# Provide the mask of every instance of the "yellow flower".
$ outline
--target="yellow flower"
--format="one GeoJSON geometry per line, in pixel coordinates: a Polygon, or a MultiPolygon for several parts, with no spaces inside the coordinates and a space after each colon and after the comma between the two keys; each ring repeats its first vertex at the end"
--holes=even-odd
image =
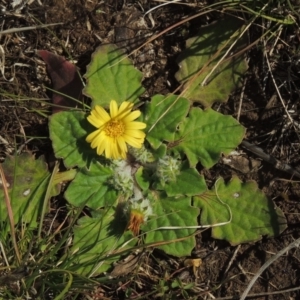
{"type": "Polygon", "coordinates": [[[131,111],[134,104],[126,101],[121,104],[119,108],[116,101],[112,100],[110,104],[110,115],[100,106],[96,105],[87,119],[90,123],[98,129],[87,136],[86,141],[91,144],[92,149],[96,148],[97,154],[101,155],[105,152],[106,158],[115,159],[126,158],[127,148],[127,144],[135,148],[141,148],[143,143],[144,143],[145,133],[140,130],[146,127],[145,123],[135,121],[141,114],[140,110],[131,111]]]}

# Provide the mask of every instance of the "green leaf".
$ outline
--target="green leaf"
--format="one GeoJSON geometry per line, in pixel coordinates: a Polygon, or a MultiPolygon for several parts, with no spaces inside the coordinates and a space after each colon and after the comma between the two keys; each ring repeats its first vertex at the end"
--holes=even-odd
{"type": "Polygon", "coordinates": [[[175,132],[178,125],[185,117],[187,115],[190,103],[187,99],[173,95],[164,96],[162,95],[155,95],[151,100],[151,102],[146,105],[146,109],[144,119],[144,121],[147,125],[147,130],[148,130],[146,138],[153,148],[157,150],[163,141],[173,141],[175,132]]]}
{"type": "Polygon", "coordinates": [[[200,211],[196,208],[191,206],[191,199],[186,197],[176,198],[169,198],[158,195],[156,201],[153,205],[153,213],[154,217],[149,220],[146,224],[141,227],[143,231],[147,233],[145,243],[162,243],[164,244],[157,247],[163,250],[170,255],[181,256],[185,256],[190,255],[192,250],[195,246],[195,240],[194,236],[188,236],[194,233],[197,229],[187,229],[186,226],[198,226],[197,218],[200,211]],[[169,226],[182,227],[179,229],[159,229],[157,228],[169,226]],[[158,229],[159,230],[151,231],[154,229],[158,229]]]}
{"type": "Polygon", "coordinates": [[[119,104],[126,100],[127,101],[136,102],[139,96],[144,93],[144,89],[141,85],[142,73],[136,69],[134,67],[131,61],[114,45],[108,44],[106,45],[100,45],[93,54],[91,62],[87,67],[87,72],[84,77],[87,79],[87,83],[84,89],[84,94],[92,98],[92,107],[99,105],[105,107],[109,106],[110,100],[116,100],[119,104]]]}
{"type": "Polygon", "coordinates": [[[220,20],[201,29],[198,36],[187,40],[186,50],[178,57],[178,62],[180,69],[176,74],[176,79],[183,84],[183,96],[191,100],[199,102],[206,107],[210,107],[215,102],[226,102],[231,92],[241,85],[241,77],[246,71],[248,67],[243,56],[235,54],[246,46],[246,34],[237,42],[233,49],[231,49],[224,60],[223,57],[229,49],[230,46],[237,40],[239,35],[244,29],[243,24],[236,18],[227,18],[223,20],[220,20]],[[217,68],[213,72],[213,68],[218,64],[217,68]],[[205,84],[202,83],[205,79],[205,84]]]}
{"type": "Polygon", "coordinates": [[[135,177],[135,179],[140,188],[144,191],[147,191],[149,188],[150,180],[150,176],[145,171],[144,167],[139,167],[139,168],[134,175],[135,177]]]}
{"type": "Polygon", "coordinates": [[[162,158],[166,155],[167,151],[167,145],[165,144],[161,144],[158,148],[154,150],[155,149],[152,149],[152,153],[154,158],[157,159],[162,158]]]}
{"type": "Polygon", "coordinates": [[[113,172],[110,168],[102,166],[100,163],[94,161],[91,165],[89,171],[85,168],[80,169],[75,178],[70,184],[68,188],[65,193],[65,197],[68,201],[68,202],[77,207],[84,205],[94,209],[111,205],[116,201],[117,197],[117,192],[108,184],[108,180],[113,176],[113,172]]]}
{"type": "Polygon", "coordinates": [[[59,195],[61,191],[61,186],[63,181],[64,182],[70,181],[74,179],[77,173],[77,170],[75,169],[72,169],[61,172],[59,172],[54,175],[53,181],[53,185],[51,193],[51,197],[53,197],[59,195]]]}
{"type": "Polygon", "coordinates": [[[96,275],[104,272],[111,268],[113,262],[117,261],[120,257],[117,253],[125,250],[131,247],[136,243],[135,239],[124,247],[123,244],[132,238],[132,234],[128,231],[124,233],[127,224],[125,218],[123,220],[121,215],[116,214],[115,209],[111,208],[104,211],[96,218],[84,217],[78,220],[78,225],[74,229],[74,237],[73,246],[71,250],[74,254],[69,257],[68,264],[69,264],[68,269],[84,276],[90,275],[92,271],[96,275]]]}
{"type": "Polygon", "coordinates": [[[193,108],[190,112],[189,117],[184,120],[175,136],[175,140],[179,141],[176,146],[172,149],[173,151],[186,154],[191,166],[195,166],[199,160],[205,168],[211,168],[219,159],[221,153],[228,154],[240,144],[244,136],[245,130],[235,119],[230,116],[226,116],[212,110],[213,109],[202,110],[199,108],[193,108]]]}
{"type": "Polygon", "coordinates": [[[96,129],[88,123],[85,113],[77,111],[66,111],[57,113],[51,116],[49,125],[50,137],[56,157],[64,159],[64,163],[67,168],[71,168],[75,166],[82,167],[89,165],[89,164],[93,158],[97,157],[96,151],[92,149],[85,139],[87,135],[96,129]]]}
{"type": "Polygon", "coordinates": [[[239,179],[235,177],[226,185],[222,179],[219,179],[216,185],[216,188],[203,194],[203,195],[194,197],[194,205],[201,209],[201,214],[200,221],[201,225],[213,225],[230,220],[230,208],[232,215],[232,219],[230,223],[225,225],[219,226],[212,228],[212,237],[219,239],[224,239],[235,245],[242,243],[256,241],[260,239],[262,235],[272,236],[276,236],[286,229],[286,219],[283,213],[279,208],[274,206],[273,202],[266,197],[257,187],[255,182],[242,183],[239,179]]]}
{"type": "Polygon", "coordinates": [[[205,192],[207,188],[204,177],[194,168],[190,168],[187,162],[184,162],[182,166],[179,174],[177,175],[176,180],[158,184],[157,189],[161,190],[165,190],[169,197],[178,196],[193,196],[205,192]]]}
{"type": "MultiPolygon", "coordinates": [[[[29,223],[31,227],[36,227],[37,225],[36,219],[40,216],[42,209],[45,195],[50,177],[47,166],[42,156],[37,159],[32,155],[28,153],[24,153],[18,156],[8,156],[2,166],[8,186],[8,190],[10,199],[11,207],[13,212],[14,224],[20,224],[18,222],[29,223]]],[[[2,185],[2,181],[0,181],[0,222],[8,222],[8,216],[4,193],[2,185]]]]}

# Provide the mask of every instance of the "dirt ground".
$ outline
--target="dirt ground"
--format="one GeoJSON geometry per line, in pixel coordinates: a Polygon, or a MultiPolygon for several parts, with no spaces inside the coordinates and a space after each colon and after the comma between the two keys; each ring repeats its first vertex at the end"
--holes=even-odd
{"type": "MultiPolygon", "coordinates": [[[[134,1],[108,0],[104,1],[66,0],[30,1],[13,8],[10,1],[1,0],[0,18],[2,30],[57,23],[64,23],[46,28],[2,34],[0,46],[0,92],[0,160],[15,148],[33,151],[37,156],[44,155],[51,161],[51,144],[48,138],[47,119],[36,112],[50,113],[51,92],[46,87],[51,85],[44,63],[36,54],[34,50],[47,50],[66,57],[78,66],[81,74],[85,74],[85,69],[95,48],[104,43],[114,42],[128,53],[155,34],[194,14],[207,3],[203,1],[184,1],[185,5],[174,4],[162,6],[143,18],[144,13],[160,3],[148,0],[134,1]]],[[[288,221],[288,228],[281,236],[274,238],[265,238],[255,243],[232,247],[227,242],[211,239],[209,230],[198,234],[196,250],[190,255],[203,259],[196,278],[191,269],[182,270],[184,260],[167,256],[157,251],[143,257],[140,268],[136,271],[132,282],[125,285],[136,291],[134,299],[151,292],[152,285],[158,284],[159,275],[164,274],[172,280],[178,277],[184,282],[197,282],[191,295],[197,299],[211,299],[210,294],[219,299],[238,299],[253,276],[266,260],[300,236],[300,191],[299,178],[280,170],[251,152],[246,148],[241,146],[236,150],[243,154],[236,159],[236,165],[226,165],[222,159],[210,171],[199,169],[206,177],[208,184],[212,185],[217,177],[221,176],[228,180],[235,174],[242,180],[255,180],[259,186],[284,212],[288,221]]],[[[279,161],[296,169],[300,162],[299,115],[299,78],[300,66],[298,49],[300,37],[297,25],[282,27],[279,38],[273,37],[264,44],[259,42],[248,50],[249,69],[245,77],[243,87],[233,93],[226,104],[216,104],[213,108],[238,119],[247,130],[246,139],[279,161]],[[289,119],[276,90],[273,80],[280,86],[280,92],[293,123],[289,119]],[[268,70],[264,51],[268,52],[273,79],[268,70]]],[[[195,34],[201,26],[211,22],[219,17],[220,12],[213,12],[199,17],[173,29],[153,41],[132,56],[134,63],[144,74],[143,84],[147,91],[145,99],[157,93],[165,94],[174,91],[178,84],[173,76],[177,70],[176,58],[185,46],[185,40],[195,34]]],[[[272,293],[300,286],[300,251],[294,248],[271,265],[256,282],[250,293],[254,299],[300,299],[300,290],[277,294],[272,293]]],[[[121,277],[119,283],[100,288],[89,296],[93,299],[126,299],[121,277]]],[[[261,34],[259,25],[250,31],[249,38],[252,42],[261,34]]],[[[183,298],[179,295],[175,299],[183,298]]]]}

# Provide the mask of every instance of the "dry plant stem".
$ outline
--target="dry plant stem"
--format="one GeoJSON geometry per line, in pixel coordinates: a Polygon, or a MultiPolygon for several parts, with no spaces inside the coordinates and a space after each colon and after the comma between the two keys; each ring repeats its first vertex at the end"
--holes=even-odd
{"type": "MultiPolygon", "coordinates": [[[[126,57],[128,57],[134,54],[139,50],[149,43],[150,43],[159,37],[163,35],[173,29],[180,26],[181,25],[202,15],[210,13],[216,10],[212,9],[209,9],[209,10],[203,12],[197,13],[197,14],[187,18],[171,26],[157,34],[149,38],[145,43],[138,47],[127,55],[126,57]]],[[[119,60],[122,61],[122,60],[123,59],[119,60]]],[[[119,62],[118,60],[117,64],[119,62]]]]}
{"type": "Polygon", "coordinates": [[[55,23],[51,24],[47,24],[34,26],[18,28],[11,28],[6,30],[0,31],[0,37],[3,34],[8,34],[18,32],[32,30],[48,27],[50,26],[63,25],[63,23],[55,23]]]}
{"type": "Polygon", "coordinates": [[[46,193],[44,199],[42,210],[39,227],[38,232],[38,237],[41,238],[41,233],[44,219],[48,202],[51,196],[51,192],[53,188],[53,183],[55,175],[57,174],[59,170],[59,166],[57,160],[56,162],[48,184],[46,193]]]}
{"type": "Polygon", "coordinates": [[[248,274],[241,265],[240,261],[237,265],[237,266],[244,276],[250,281],[250,278],[248,274]]]}
{"type": "Polygon", "coordinates": [[[244,96],[246,84],[247,82],[247,78],[245,78],[243,84],[241,92],[239,104],[237,116],[237,119],[239,122],[240,118],[240,117],[242,106],[244,96]]]}
{"type": "Polygon", "coordinates": [[[244,4],[239,4],[240,6],[241,7],[258,17],[261,17],[266,19],[270,21],[272,21],[283,24],[287,25],[290,24],[294,24],[287,21],[275,18],[272,17],[262,13],[265,7],[258,12],[255,11],[248,7],[243,5],[244,4]]]}
{"type": "MultiPolygon", "coordinates": [[[[274,52],[275,47],[277,44],[280,38],[283,28],[283,26],[280,26],[277,34],[276,37],[273,47],[270,50],[269,55],[272,56],[273,54],[273,50],[274,52]]],[[[264,41],[264,49],[267,49],[266,41],[264,41]]],[[[265,54],[266,56],[266,51],[265,54]]]]}
{"type": "MultiPolygon", "coordinates": [[[[245,28],[242,32],[236,39],[236,40],[232,42],[232,43],[228,49],[222,57],[215,65],[212,69],[210,73],[206,76],[202,82],[201,86],[205,86],[206,85],[209,78],[218,67],[220,65],[230,52],[237,42],[245,33],[253,23],[254,22],[256,18],[254,18],[245,28]]],[[[227,45],[226,43],[225,47],[227,45]]],[[[223,46],[222,50],[224,48],[223,46]]],[[[202,70],[203,69],[199,70],[202,71],[202,70]]]]}
{"type": "Polygon", "coordinates": [[[11,206],[10,199],[7,187],[7,183],[4,172],[2,166],[2,164],[0,164],[0,175],[4,192],[5,197],[5,201],[7,209],[9,220],[11,236],[13,245],[17,259],[19,265],[21,263],[21,259],[19,251],[17,245],[14,224],[13,214],[11,206]]]}
{"type": "Polygon", "coordinates": [[[248,285],[246,289],[243,293],[240,299],[240,300],[244,300],[247,296],[250,290],[256,281],[267,268],[275,261],[280,257],[290,250],[292,249],[300,246],[300,238],[296,240],[288,245],[288,246],[281,250],[275,255],[271,258],[263,265],[252,279],[248,285]]]}
{"type": "Polygon", "coordinates": [[[2,242],[0,240],[0,253],[2,253],[3,258],[7,266],[8,266],[8,270],[10,270],[9,265],[9,264],[6,254],[4,247],[2,242]]]}
{"type": "Polygon", "coordinates": [[[238,245],[235,250],[232,257],[229,262],[227,267],[226,268],[225,273],[224,271],[223,279],[227,274],[227,273],[229,270],[232,264],[236,257],[239,250],[241,246],[242,245],[238,245]]]}
{"type": "Polygon", "coordinates": [[[273,165],[275,168],[288,173],[299,178],[300,178],[300,172],[299,172],[290,166],[290,165],[282,163],[281,162],[270,155],[265,153],[262,149],[244,140],[241,144],[244,148],[251,152],[255,154],[262,159],[267,162],[273,165]]]}
{"type": "MultiPolygon", "coordinates": [[[[249,294],[248,293],[247,298],[255,298],[269,296],[281,294],[292,292],[296,291],[300,289],[300,287],[295,287],[293,288],[288,289],[272,292],[267,292],[261,293],[249,294]]],[[[236,296],[226,296],[228,297],[214,298],[214,300],[238,300],[240,299],[236,296]]]]}
{"type": "MultiPolygon", "coordinates": [[[[148,14],[152,12],[156,9],[161,8],[159,7],[165,6],[171,4],[173,4],[182,0],[170,0],[172,1],[165,2],[154,7],[148,10],[144,15],[144,17],[148,14]]],[[[179,4],[181,4],[180,2],[179,4]]]]}
{"type": "Polygon", "coordinates": [[[278,96],[281,102],[286,114],[293,125],[294,122],[288,111],[286,106],[284,102],[278,87],[276,83],[275,79],[273,75],[273,73],[271,69],[270,63],[267,55],[265,53],[266,60],[270,74],[272,81],[276,90],[278,96]]]}
{"type": "MultiPolygon", "coordinates": [[[[256,16],[245,28],[242,32],[236,39],[236,40],[232,42],[232,43],[228,49],[222,57],[215,65],[212,69],[210,73],[206,76],[202,82],[201,86],[205,86],[206,85],[209,78],[218,67],[224,60],[230,52],[234,46],[237,42],[245,33],[254,22],[256,20],[256,16]]],[[[261,9],[262,12],[267,5],[267,4],[261,9]]],[[[201,72],[203,68],[202,68],[198,74],[196,74],[197,78],[200,72],[201,72]]],[[[224,48],[227,44],[223,47],[224,48]]]]}

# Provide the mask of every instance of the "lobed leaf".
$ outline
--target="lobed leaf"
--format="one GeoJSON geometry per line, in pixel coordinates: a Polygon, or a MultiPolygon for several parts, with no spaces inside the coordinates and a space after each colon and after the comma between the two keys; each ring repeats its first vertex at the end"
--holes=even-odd
{"type": "Polygon", "coordinates": [[[169,95],[165,96],[161,95],[155,95],[151,100],[151,102],[147,103],[145,112],[144,121],[147,125],[147,130],[148,130],[146,138],[151,145],[154,149],[158,149],[163,141],[173,141],[176,129],[180,122],[182,122],[186,115],[187,115],[190,103],[187,99],[173,95],[169,95]]]}
{"type": "MultiPolygon", "coordinates": [[[[37,227],[37,219],[40,215],[42,210],[45,195],[50,177],[47,166],[42,156],[36,160],[32,154],[26,153],[22,153],[21,155],[9,156],[8,155],[2,166],[8,186],[11,207],[13,212],[14,223],[18,224],[21,222],[28,223],[32,227],[37,227]]],[[[8,222],[8,216],[3,187],[2,185],[2,181],[0,181],[0,222],[8,222]]]]}
{"type": "Polygon", "coordinates": [[[99,105],[104,107],[108,107],[111,100],[115,100],[119,104],[125,101],[137,102],[138,97],[144,93],[144,89],[141,84],[142,77],[142,73],[135,68],[130,60],[115,45],[109,44],[105,45],[102,45],[96,49],[92,56],[91,62],[87,67],[87,72],[84,77],[86,78],[87,82],[85,89],[84,87],[83,93],[92,99],[92,107],[99,105]]]}
{"type": "Polygon", "coordinates": [[[199,174],[199,172],[194,168],[189,167],[188,163],[185,161],[181,167],[180,173],[176,176],[176,180],[162,183],[158,184],[157,187],[158,190],[164,190],[169,197],[182,196],[191,196],[205,192],[207,188],[205,181],[204,176],[199,174]]]}
{"type": "Polygon", "coordinates": [[[116,217],[115,209],[110,208],[105,210],[96,217],[91,218],[86,216],[79,219],[78,225],[74,227],[74,237],[73,246],[71,251],[76,254],[70,256],[68,260],[69,270],[76,272],[84,276],[90,275],[92,271],[95,275],[100,274],[108,270],[112,267],[112,263],[118,260],[121,257],[117,253],[125,250],[133,246],[137,242],[134,240],[123,247],[123,244],[133,237],[130,231],[124,232],[127,223],[116,217]]]}
{"type": "Polygon", "coordinates": [[[191,166],[195,166],[200,161],[205,168],[210,168],[218,161],[221,154],[223,153],[228,154],[239,145],[243,138],[245,131],[244,127],[237,122],[232,116],[226,116],[212,110],[213,109],[202,110],[199,108],[193,108],[190,112],[189,116],[182,122],[175,136],[175,141],[177,140],[176,146],[172,148],[173,151],[186,154],[191,166]]]}
{"type": "Polygon", "coordinates": [[[237,18],[225,18],[202,28],[198,36],[188,39],[186,43],[186,48],[178,58],[178,63],[180,68],[175,77],[181,83],[183,83],[182,91],[183,96],[191,100],[199,102],[206,107],[210,107],[215,102],[226,102],[231,92],[241,85],[241,77],[246,71],[248,67],[243,55],[238,53],[246,44],[245,38],[239,38],[239,34],[245,29],[237,18]],[[229,49],[229,47],[238,40],[233,49],[232,48],[226,58],[223,57],[229,49]],[[217,68],[213,70],[217,64],[217,68]]]}
{"type": "Polygon", "coordinates": [[[260,239],[262,235],[272,236],[276,236],[286,229],[286,219],[282,211],[258,189],[256,182],[252,182],[242,183],[236,176],[226,185],[223,179],[219,179],[214,189],[203,194],[193,198],[195,206],[201,208],[200,225],[213,225],[230,220],[230,210],[232,214],[232,219],[230,223],[225,225],[219,226],[212,228],[212,237],[219,239],[224,239],[235,245],[242,243],[256,241],[260,239]]]}
{"type": "Polygon", "coordinates": [[[60,112],[50,117],[49,126],[50,137],[56,158],[64,158],[64,163],[67,168],[71,168],[75,166],[82,167],[89,165],[92,159],[97,157],[96,151],[92,149],[85,139],[88,134],[95,130],[95,128],[87,122],[85,113],[77,111],[67,111],[65,112],[60,112]]]}
{"type": "Polygon", "coordinates": [[[79,170],[74,180],[70,184],[67,189],[65,193],[65,197],[68,201],[70,203],[77,207],[83,206],[83,204],[93,209],[97,209],[103,207],[111,206],[115,202],[117,198],[117,192],[108,184],[108,180],[113,176],[113,172],[110,168],[102,166],[101,164],[94,161],[91,165],[89,171],[86,167],[79,170]]]}
{"type": "Polygon", "coordinates": [[[176,198],[166,197],[157,194],[157,198],[153,206],[153,212],[154,216],[142,227],[142,230],[147,233],[145,243],[156,243],[158,244],[157,248],[164,250],[167,254],[178,256],[183,256],[190,255],[192,250],[195,246],[195,240],[194,236],[191,236],[197,229],[187,229],[186,226],[198,226],[197,218],[200,211],[196,208],[191,206],[191,198],[185,197],[176,198]],[[179,229],[159,229],[161,227],[182,227],[179,229]],[[154,229],[158,229],[158,230],[152,231],[154,229]]]}

